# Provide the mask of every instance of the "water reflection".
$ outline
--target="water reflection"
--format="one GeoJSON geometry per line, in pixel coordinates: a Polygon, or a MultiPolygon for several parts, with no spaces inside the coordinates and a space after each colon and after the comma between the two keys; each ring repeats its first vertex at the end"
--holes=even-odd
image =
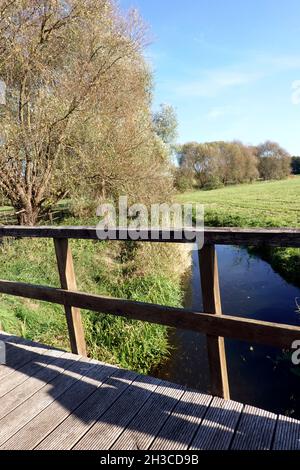
{"type": "MultiPolygon", "coordinates": [[[[300,316],[297,312],[296,303],[300,296],[300,289],[288,283],[265,262],[258,257],[250,256],[246,249],[228,246],[217,247],[220,277],[220,284],[223,312],[227,314],[295,325],[300,325],[300,316]]],[[[300,418],[300,367],[293,366],[288,355],[276,348],[247,343],[234,340],[226,340],[226,349],[231,396],[234,399],[266,409],[300,418]]],[[[174,349],[170,359],[156,375],[160,377],[204,391],[209,393],[209,374],[206,350],[206,339],[204,335],[187,331],[175,330],[170,334],[170,341],[174,349]]],[[[197,252],[193,250],[192,289],[186,300],[186,307],[202,311],[202,300],[197,252]]]]}

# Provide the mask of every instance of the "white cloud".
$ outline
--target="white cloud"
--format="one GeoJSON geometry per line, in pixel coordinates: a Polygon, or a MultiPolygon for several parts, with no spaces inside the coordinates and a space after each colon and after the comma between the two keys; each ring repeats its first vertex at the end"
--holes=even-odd
{"type": "Polygon", "coordinates": [[[282,55],[274,56],[266,55],[262,55],[258,57],[262,63],[271,68],[272,71],[283,71],[287,70],[300,69],[300,55],[282,55]]]}
{"type": "Polygon", "coordinates": [[[242,110],[235,106],[229,106],[223,106],[215,107],[211,108],[207,114],[206,113],[206,118],[209,120],[216,120],[225,116],[229,116],[230,115],[232,117],[241,116],[242,112],[242,110]]]}
{"type": "Polygon", "coordinates": [[[209,120],[210,119],[213,120],[223,116],[227,114],[227,109],[224,107],[218,107],[220,108],[215,107],[217,108],[213,108],[208,112],[207,116],[209,120]]]}
{"type": "Polygon", "coordinates": [[[253,51],[249,53],[247,58],[240,62],[220,68],[215,68],[207,70],[195,69],[190,71],[191,79],[184,79],[179,82],[167,84],[174,94],[181,97],[208,98],[216,97],[226,90],[252,84],[264,78],[270,79],[274,75],[291,70],[300,70],[300,55],[272,55],[253,51]]]}
{"type": "Polygon", "coordinates": [[[217,95],[224,90],[228,88],[232,88],[245,85],[255,81],[259,79],[259,75],[251,72],[247,73],[247,72],[232,71],[227,69],[219,69],[206,72],[202,78],[198,80],[194,80],[175,86],[174,90],[176,94],[188,97],[212,97],[217,95]]]}

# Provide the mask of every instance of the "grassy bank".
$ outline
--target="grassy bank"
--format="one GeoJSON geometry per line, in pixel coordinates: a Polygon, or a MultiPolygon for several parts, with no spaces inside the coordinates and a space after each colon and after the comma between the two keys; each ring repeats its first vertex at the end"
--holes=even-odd
{"type": "MultiPolygon", "coordinates": [[[[181,263],[181,254],[169,246],[138,244],[132,244],[78,240],[71,240],[71,245],[79,290],[104,295],[176,306],[181,305],[182,297],[180,282],[181,273],[173,270],[169,263],[170,255],[178,267],[181,263]]],[[[161,362],[168,353],[167,329],[163,327],[134,321],[128,321],[117,317],[101,315],[85,311],[83,317],[89,356],[141,372],[146,373],[155,365],[161,362]]],[[[69,345],[66,324],[62,307],[30,300],[1,295],[0,320],[1,326],[5,331],[48,344],[68,349],[69,345]]],[[[44,285],[59,286],[58,277],[53,244],[51,240],[25,240],[5,240],[1,247],[0,266],[2,278],[44,285]]],[[[66,220],[66,224],[88,224],[92,221],[66,220]]]]}
{"type": "MultiPolygon", "coordinates": [[[[205,222],[207,226],[250,227],[300,227],[300,176],[281,181],[263,182],[234,186],[208,191],[194,191],[185,193],[177,197],[181,203],[190,202],[205,204],[205,222]]],[[[288,280],[300,286],[300,249],[287,249],[276,248],[259,252],[279,272],[288,280]]]]}

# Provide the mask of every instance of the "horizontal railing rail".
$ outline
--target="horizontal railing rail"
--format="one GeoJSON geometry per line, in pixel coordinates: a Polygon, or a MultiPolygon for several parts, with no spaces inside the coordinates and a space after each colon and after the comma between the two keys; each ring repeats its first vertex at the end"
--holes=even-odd
{"type": "Polygon", "coordinates": [[[119,299],[74,291],[10,281],[0,281],[0,293],[38,300],[102,313],[125,317],[129,319],[138,320],[176,328],[189,330],[236,339],[275,346],[285,348],[289,348],[294,340],[300,339],[300,327],[283,325],[246,318],[227,315],[218,315],[196,312],[187,309],[170,307],[134,301],[119,299]]]}
{"type": "MultiPolygon", "coordinates": [[[[233,245],[252,246],[263,245],[285,247],[300,247],[300,229],[282,228],[283,229],[273,228],[268,229],[250,228],[246,229],[234,228],[205,228],[204,235],[205,244],[226,245],[233,245]]],[[[0,237],[43,238],[80,239],[100,240],[107,239],[107,236],[102,236],[99,230],[93,226],[41,226],[37,227],[17,226],[0,226],[0,237]]],[[[145,242],[184,243],[193,243],[202,236],[204,230],[191,228],[191,229],[165,231],[159,230],[154,237],[153,232],[149,230],[140,230],[140,236],[137,241],[145,242]]],[[[115,231],[115,236],[114,240],[125,240],[132,239],[136,234],[136,230],[117,228],[115,231]]]]}
{"type": "MultiPolygon", "coordinates": [[[[201,279],[204,313],[185,309],[112,298],[80,292],[77,289],[72,257],[68,239],[85,239],[96,240],[107,239],[94,227],[41,227],[1,226],[0,237],[29,238],[53,238],[61,284],[61,288],[49,287],[4,280],[0,280],[0,293],[64,305],[72,352],[86,355],[86,347],[80,309],[84,309],[167,326],[201,332],[207,335],[208,355],[211,377],[211,385],[212,393],[226,398],[230,397],[228,381],[224,338],[230,338],[290,349],[295,340],[300,340],[300,326],[288,325],[229,315],[222,315],[217,259],[215,245],[271,246],[276,247],[300,247],[300,229],[257,229],[209,228],[204,231],[204,246],[198,249],[201,279]]],[[[202,232],[194,229],[184,231],[158,232],[153,240],[153,234],[145,230],[141,232],[139,241],[169,243],[193,243],[198,240],[202,232]]],[[[118,228],[113,233],[112,240],[130,240],[135,231],[118,228]]]]}

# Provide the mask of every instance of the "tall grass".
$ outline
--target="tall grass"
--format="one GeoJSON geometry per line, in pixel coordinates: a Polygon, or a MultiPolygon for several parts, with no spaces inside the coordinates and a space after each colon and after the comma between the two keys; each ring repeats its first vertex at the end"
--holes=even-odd
{"type": "MultiPolygon", "coordinates": [[[[134,245],[128,247],[125,243],[82,240],[71,240],[71,245],[79,290],[103,295],[175,306],[181,305],[182,297],[179,273],[172,273],[169,262],[170,257],[179,256],[177,252],[170,252],[171,247],[134,245]]],[[[89,355],[100,360],[116,364],[144,373],[149,372],[152,367],[164,360],[168,353],[168,333],[165,327],[87,311],[83,311],[84,327],[89,355]]],[[[66,323],[62,307],[47,303],[1,295],[0,314],[0,323],[3,330],[43,343],[68,349],[69,345],[66,323]]],[[[0,249],[0,261],[1,277],[10,280],[14,280],[42,285],[59,286],[54,248],[52,240],[34,239],[12,240],[5,239],[0,249]]],[[[82,225],[91,221],[76,221],[82,225]]],[[[73,219],[65,223],[74,223],[73,219]]]]}

